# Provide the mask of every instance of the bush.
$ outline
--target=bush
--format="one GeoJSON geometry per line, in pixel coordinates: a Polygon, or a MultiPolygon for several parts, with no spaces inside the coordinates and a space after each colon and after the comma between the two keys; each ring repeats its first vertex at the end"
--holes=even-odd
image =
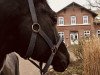
{"type": "Polygon", "coordinates": [[[82,75],[83,69],[82,61],[83,59],[83,54],[82,56],[83,52],[82,54],[83,51],[81,43],[78,45],[73,45],[69,47],[70,51],[74,53],[78,60],[76,61],[70,62],[70,64],[67,69],[63,72],[57,72],[53,70],[50,70],[47,75],[72,75],[73,74],[82,75]]]}
{"type": "Polygon", "coordinates": [[[83,40],[82,44],[83,42],[83,46],[82,46],[84,53],[83,51],[84,55],[83,53],[84,57],[84,65],[83,63],[84,67],[84,71],[83,74],[86,75],[100,75],[100,39],[95,36],[91,37],[86,40],[83,40]]]}
{"type": "Polygon", "coordinates": [[[47,75],[70,75],[74,74],[81,75],[100,75],[100,39],[94,36],[91,37],[82,39],[79,43],[78,45],[73,45],[69,47],[69,50],[75,54],[77,58],[77,61],[71,62],[69,66],[66,70],[67,71],[61,72],[63,73],[56,72],[53,70],[49,73],[52,73],[47,75]]]}

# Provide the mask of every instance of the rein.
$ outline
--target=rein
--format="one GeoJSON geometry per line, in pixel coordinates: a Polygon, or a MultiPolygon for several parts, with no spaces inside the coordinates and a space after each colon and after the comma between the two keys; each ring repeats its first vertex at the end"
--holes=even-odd
{"type": "Polygon", "coordinates": [[[44,75],[47,71],[53,60],[54,56],[56,53],[62,41],[62,39],[60,36],[58,43],[55,45],[54,45],[49,37],[45,34],[40,25],[37,21],[37,18],[34,4],[33,0],[28,0],[30,11],[32,18],[33,23],[32,28],[32,33],[30,41],[26,55],[26,58],[37,67],[40,69],[41,75],[44,75]],[[39,62],[41,63],[38,65],[30,58],[32,56],[35,45],[36,40],[37,36],[37,35],[41,35],[42,37],[48,45],[50,48],[52,53],[51,54],[48,60],[46,65],[42,68],[43,62],[39,62]]]}

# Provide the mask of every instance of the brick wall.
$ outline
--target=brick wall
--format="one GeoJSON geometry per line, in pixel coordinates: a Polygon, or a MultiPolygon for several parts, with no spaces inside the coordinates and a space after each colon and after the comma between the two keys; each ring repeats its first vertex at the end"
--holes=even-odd
{"type": "Polygon", "coordinates": [[[93,24],[94,18],[93,13],[90,12],[84,9],[83,8],[76,5],[77,6],[73,5],[75,6],[69,6],[57,13],[57,17],[64,17],[64,25],[63,26],[59,26],[57,23],[57,26],[58,32],[64,32],[65,43],[67,46],[71,45],[70,37],[70,33],[73,32],[73,31],[78,33],[78,40],[82,37],[84,36],[84,31],[89,30],[91,31],[91,34],[96,34],[96,31],[99,30],[100,30],[100,25],[95,25],[93,24]],[[88,16],[88,20],[89,24],[88,25],[84,25],[83,22],[83,16],[86,15],[88,16]],[[71,25],[71,16],[76,16],[76,25],[71,25]]]}

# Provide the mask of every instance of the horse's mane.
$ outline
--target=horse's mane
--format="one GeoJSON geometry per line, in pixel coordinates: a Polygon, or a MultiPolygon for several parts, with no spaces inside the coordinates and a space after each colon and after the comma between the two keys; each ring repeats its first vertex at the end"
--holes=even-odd
{"type": "MultiPolygon", "coordinates": [[[[9,0],[11,1],[7,0],[1,0],[0,3],[0,23],[3,23],[1,22],[6,23],[6,21],[10,18],[8,17],[19,15],[20,13],[20,16],[27,16],[25,15],[29,13],[29,9],[28,5],[27,0],[22,1],[24,0],[9,0]]],[[[37,11],[41,12],[40,11],[43,13],[49,14],[49,16],[53,19],[51,20],[55,21],[56,24],[56,21],[55,16],[56,16],[55,12],[54,12],[48,9],[52,9],[50,8],[49,8],[47,3],[46,0],[34,0],[34,3],[37,10],[37,11]]]]}

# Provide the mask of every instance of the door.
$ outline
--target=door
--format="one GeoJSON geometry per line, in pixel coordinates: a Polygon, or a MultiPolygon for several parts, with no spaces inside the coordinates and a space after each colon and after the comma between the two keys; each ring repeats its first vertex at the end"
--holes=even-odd
{"type": "Polygon", "coordinates": [[[70,35],[70,43],[73,44],[78,44],[78,32],[71,32],[70,35]]]}

